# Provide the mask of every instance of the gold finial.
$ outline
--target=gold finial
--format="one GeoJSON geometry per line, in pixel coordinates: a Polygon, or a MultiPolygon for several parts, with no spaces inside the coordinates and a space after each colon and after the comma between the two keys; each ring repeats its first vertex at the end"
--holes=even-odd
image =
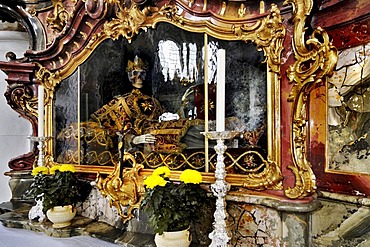
{"type": "Polygon", "coordinates": [[[238,16],[239,18],[243,18],[244,17],[246,13],[246,9],[244,4],[243,2],[240,6],[240,8],[238,10],[238,16]]]}
{"type": "Polygon", "coordinates": [[[260,14],[266,13],[265,12],[265,2],[264,1],[260,1],[260,14]]]}

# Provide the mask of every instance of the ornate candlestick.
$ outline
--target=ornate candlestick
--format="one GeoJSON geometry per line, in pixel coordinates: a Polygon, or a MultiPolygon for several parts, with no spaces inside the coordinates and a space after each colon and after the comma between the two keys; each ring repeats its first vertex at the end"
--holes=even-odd
{"type": "MultiPolygon", "coordinates": [[[[50,137],[38,136],[39,137],[34,136],[30,136],[28,137],[31,141],[36,142],[38,142],[39,156],[38,154],[37,166],[43,166],[44,164],[44,152],[45,142],[50,139],[50,137]]],[[[42,210],[43,209],[43,205],[42,200],[36,200],[36,202],[37,204],[31,208],[28,215],[29,219],[34,219],[38,218],[39,222],[41,222],[45,219],[45,215],[42,210]]]]}
{"type": "Polygon", "coordinates": [[[34,136],[30,136],[29,139],[34,142],[38,142],[39,156],[38,154],[37,166],[43,166],[44,162],[44,154],[45,142],[50,139],[50,137],[38,136],[39,137],[34,136]]]}
{"type": "Polygon", "coordinates": [[[217,154],[217,160],[215,174],[216,182],[210,186],[214,195],[217,197],[216,202],[216,209],[214,213],[214,221],[213,225],[214,229],[209,235],[209,237],[212,241],[210,247],[227,247],[227,244],[230,239],[227,232],[226,221],[227,216],[226,207],[226,202],[225,198],[229,188],[228,184],[225,180],[226,174],[224,159],[224,154],[227,148],[225,144],[224,145],[224,140],[231,139],[240,133],[236,131],[212,131],[210,132],[202,132],[206,137],[213,140],[217,140],[217,144],[214,148],[217,154]]]}

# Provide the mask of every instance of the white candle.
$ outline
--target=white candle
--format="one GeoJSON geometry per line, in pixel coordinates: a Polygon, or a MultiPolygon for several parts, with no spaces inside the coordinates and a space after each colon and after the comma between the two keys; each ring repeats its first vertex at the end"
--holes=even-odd
{"type": "Polygon", "coordinates": [[[217,72],[216,103],[216,131],[220,132],[225,131],[225,60],[226,58],[224,49],[219,49],[217,52],[217,72]]]}
{"type": "Polygon", "coordinates": [[[43,137],[44,135],[44,87],[41,85],[39,85],[38,88],[38,137],[43,137]]]}

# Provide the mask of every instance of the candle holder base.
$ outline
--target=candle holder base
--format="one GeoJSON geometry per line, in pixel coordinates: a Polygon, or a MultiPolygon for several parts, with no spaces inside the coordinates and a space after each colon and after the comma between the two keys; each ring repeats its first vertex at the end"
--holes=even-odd
{"type": "Polygon", "coordinates": [[[240,134],[240,132],[238,131],[211,131],[207,132],[201,132],[201,134],[202,134],[208,138],[208,139],[215,140],[221,139],[224,140],[232,139],[236,136],[240,134]]]}
{"type": "Polygon", "coordinates": [[[225,144],[224,145],[224,140],[233,138],[241,132],[235,131],[212,131],[208,132],[200,132],[208,138],[213,140],[217,140],[217,144],[214,148],[217,154],[217,160],[215,174],[216,182],[210,186],[213,193],[216,198],[216,209],[214,213],[214,218],[215,220],[213,224],[214,229],[209,235],[209,237],[212,241],[210,247],[227,247],[227,244],[230,239],[227,232],[226,221],[227,217],[226,206],[226,200],[225,200],[229,187],[228,183],[225,181],[226,173],[224,159],[224,154],[227,148],[225,144]]]}
{"type": "Polygon", "coordinates": [[[27,138],[34,142],[38,142],[38,147],[39,153],[37,162],[37,166],[43,166],[44,162],[44,154],[45,142],[51,139],[51,137],[39,136],[30,136],[27,138]]]}

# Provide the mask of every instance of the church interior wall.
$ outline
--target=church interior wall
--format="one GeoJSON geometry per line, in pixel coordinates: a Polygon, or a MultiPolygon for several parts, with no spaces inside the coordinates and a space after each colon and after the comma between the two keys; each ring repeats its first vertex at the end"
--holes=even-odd
{"type": "MultiPolygon", "coordinates": [[[[21,155],[30,151],[30,141],[28,138],[31,134],[31,126],[26,120],[22,118],[8,106],[5,98],[1,96],[1,101],[0,105],[1,109],[0,134],[0,149],[2,150],[1,161],[2,164],[6,164],[14,157],[21,155]],[[9,147],[13,147],[10,150],[9,147]]],[[[5,54],[9,51],[14,51],[18,56],[22,56],[25,51],[29,46],[28,36],[27,33],[16,30],[17,28],[10,24],[3,24],[0,33],[0,58],[1,62],[6,60],[5,54]]],[[[0,195],[0,201],[4,202],[10,200],[12,196],[9,184],[9,177],[5,176],[0,180],[0,189],[2,192],[0,195]]],[[[3,175],[4,173],[9,171],[6,165],[1,167],[0,173],[3,175]]],[[[6,90],[6,84],[1,82],[1,94],[3,95],[6,90]]],[[[3,72],[0,72],[0,80],[5,83],[6,76],[3,72]]]]}

